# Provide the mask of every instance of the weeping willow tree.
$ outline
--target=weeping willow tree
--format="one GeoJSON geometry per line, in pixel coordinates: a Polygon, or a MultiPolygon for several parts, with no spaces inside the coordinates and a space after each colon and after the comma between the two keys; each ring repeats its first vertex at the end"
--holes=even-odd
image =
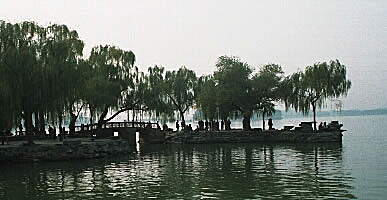
{"type": "Polygon", "coordinates": [[[91,124],[93,121],[94,116],[98,116],[98,125],[101,126],[108,121],[105,118],[110,110],[116,111],[121,109],[125,102],[123,93],[131,87],[133,87],[133,77],[134,79],[133,67],[135,60],[135,54],[131,51],[126,51],[114,46],[104,45],[106,46],[100,46],[94,47],[88,60],[92,73],[90,73],[86,84],[87,93],[86,98],[89,105],[91,124]]]}
{"type": "Polygon", "coordinates": [[[270,116],[275,113],[275,106],[274,102],[278,102],[281,98],[282,89],[281,84],[284,77],[282,67],[276,64],[267,64],[260,68],[259,72],[252,78],[253,85],[253,89],[257,96],[256,95],[257,100],[258,114],[262,116],[263,124],[263,130],[265,130],[265,116],[270,116]]]}
{"type": "Polygon", "coordinates": [[[166,121],[169,119],[173,118],[173,105],[168,103],[168,98],[165,93],[165,71],[164,67],[158,66],[148,67],[148,73],[146,76],[146,86],[144,102],[150,115],[154,115],[157,119],[161,117],[162,121],[166,121]]]}
{"type": "Polygon", "coordinates": [[[137,66],[135,69],[135,73],[133,81],[133,85],[128,90],[124,92],[124,104],[120,111],[122,112],[125,111],[132,111],[132,121],[133,121],[139,116],[141,121],[145,111],[146,112],[150,110],[146,102],[149,97],[148,94],[148,79],[147,75],[143,72],[139,72],[137,66]]]}
{"type": "Polygon", "coordinates": [[[172,105],[169,104],[168,99],[165,92],[165,72],[163,67],[155,65],[157,66],[147,68],[149,73],[139,72],[136,67],[135,73],[135,77],[133,80],[133,87],[129,88],[124,94],[125,103],[121,110],[123,111],[130,110],[132,111],[132,119],[134,122],[134,118],[140,116],[140,120],[145,113],[149,117],[156,117],[157,119],[161,119],[161,121],[166,121],[174,115],[172,105]]]}
{"type": "Polygon", "coordinates": [[[197,104],[200,109],[200,112],[204,115],[204,119],[208,119],[211,121],[214,119],[218,118],[220,108],[217,91],[216,87],[216,83],[213,77],[214,76],[201,76],[198,81],[199,89],[199,93],[197,101],[197,104]]]}
{"type": "MultiPolygon", "coordinates": [[[[41,44],[40,53],[40,60],[42,64],[43,76],[42,87],[42,100],[40,105],[44,106],[40,113],[47,112],[53,120],[58,119],[60,128],[62,127],[63,117],[65,113],[72,113],[72,107],[74,106],[74,102],[78,100],[81,87],[80,81],[82,78],[80,75],[78,68],[78,64],[81,59],[84,45],[83,41],[79,39],[78,33],[74,30],[70,30],[66,25],[59,25],[55,24],[47,27],[44,32],[44,39],[41,44]]],[[[43,120],[42,116],[39,120],[43,120]]],[[[42,125],[44,129],[44,121],[42,125]]]]}
{"type": "MultiPolygon", "coordinates": [[[[8,99],[6,102],[9,102],[15,113],[24,118],[25,125],[28,135],[31,135],[32,129],[32,114],[41,108],[39,104],[41,99],[41,95],[39,91],[41,84],[41,76],[42,70],[38,55],[38,50],[43,37],[42,36],[44,29],[33,22],[26,22],[15,24],[1,22],[0,29],[1,58],[2,78],[7,84],[6,92],[5,93],[8,99]]],[[[30,137],[29,142],[32,143],[32,137],[30,137]]]]}
{"type": "Polygon", "coordinates": [[[176,110],[178,112],[184,122],[184,113],[193,106],[195,97],[196,85],[197,78],[193,71],[183,67],[176,71],[165,71],[163,67],[155,65],[157,66],[147,68],[149,73],[136,73],[135,79],[133,80],[134,86],[127,90],[125,100],[126,102],[125,109],[132,109],[133,117],[139,113],[141,117],[145,113],[149,117],[155,117],[163,121],[167,121],[173,118],[176,110]]]}
{"type": "Polygon", "coordinates": [[[255,74],[253,68],[236,57],[220,56],[216,65],[217,69],[212,76],[204,76],[199,79],[200,91],[198,100],[198,104],[205,116],[211,120],[219,117],[225,120],[233,114],[237,117],[242,115],[243,119],[243,129],[247,130],[251,130],[250,121],[251,115],[256,112],[262,115],[263,121],[265,116],[270,115],[274,113],[274,102],[280,101],[281,85],[283,77],[283,72],[281,66],[274,64],[269,64],[264,66],[255,74]]]}
{"type": "Polygon", "coordinates": [[[94,88],[86,84],[90,83],[90,74],[93,74],[93,70],[91,66],[86,59],[79,59],[76,65],[75,74],[71,77],[72,82],[71,84],[75,85],[72,91],[70,96],[68,96],[68,100],[65,107],[65,111],[69,114],[70,118],[69,125],[69,134],[72,135],[75,133],[75,126],[76,122],[82,111],[86,111],[88,97],[91,97],[93,92],[89,90],[94,90],[94,88]]]}
{"type": "Polygon", "coordinates": [[[195,101],[197,93],[197,78],[195,72],[185,67],[181,67],[176,71],[167,71],[165,75],[164,84],[165,82],[164,88],[165,94],[168,99],[168,104],[171,105],[173,111],[175,111],[179,113],[182,123],[185,124],[185,120],[184,115],[186,111],[194,106],[195,101]]]}
{"type": "MultiPolygon", "coordinates": [[[[45,119],[49,114],[53,118],[62,117],[66,102],[77,86],[73,84],[72,79],[76,73],[75,67],[78,59],[82,56],[83,43],[78,37],[76,32],[69,29],[64,25],[51,25],[47,27],[38,26],[35,22],[27,22],[12,24],[1,21],[0,24],[0,58],[1,74],[3,83],[3,101],[10,102],[10,108],[16,116],[21,116],[24,120],[27,133],[30,136],[33,130],[35,133],[44,131],[45,123],[45,119]],[[33,129],[33,120],[36,123],[33,129]]],[[[30,137],[29,141],[32,142],[32,138],[30,137]]]]}
{"type": "Polygon", "coordinates": [[[220,56],[216,64],[217,69],[214,73],[214,78],[216,85],[216,90],[218,94],[218,102],[221,107],[222,112],[227,113],[235,113],[243,116],[243,122],[242,122],[244,130],[251,130],[250,119],[252,114],[254,110],[258,109],[258,100],[256,90],[255,92],[252,79],[253,75],[253,68],[248,64],[242,61],[237,57],[220,56]]]}
{"type": "Polygon", "coordinates": [[[0,133],[6,129],[10,128],[14,123],[14,118],[20,117],[21,109],[21,102],[19,99],[19,95],[14,93],[13,90],[16,88],[12,81],[16,81],[11,79],[17,77],[17,72],[13,63],[16,59],[12,59],[12,55],[16,55],[17,47],[16,48],[17,42],[13,24],[7,23],[3,21],[0,21],[0,104],[0,133]]]}
{"type": "Polygon", "coordinates": [[[13,98],[12,91],[10,91],[11,86],[8,83],[5,79],[4,75],[6,74],[4,71],[5,67],[1,66],[1,62],[0,65],[0,116],[0,134],[5,131],[11,129],[20,119],[20,107],[17,103],[13,102],[13,98]]]}
{"type": "Polygon", "coordinates": [[[113,115],[112,117],[114,117],[120,113],[122,112],[129,111],[127,112],[132,111],[132,121],[134,121],[135,116],[138,116],[136,114],[140,112],[143,108],[142,109],[143,102],[145,82],[145,76],[143,72],[139,72],[137,67],[135,67],[134,73],[134,77],[132,81],[133,83],[132,87],[130,87],[125,91],[122,93],[124,101],[122,106],[120,110],[113,115]]]}
{"type": "Polygon", "coordinates": [[[329,62],[316,63],[312,66],[306,67],[305,72],[298,72],[293,74],[284,80],[286,93],[283,97],[286,109],[293,108],[297,111],[300,111],[304,114],[308,114],[312,107],[314,130],[316,130],[316,108],[321,108],[326,100],[330,98],[338,98],[342,96],[346,96],[351,86],[351,81],[346,79],[346,67],[337,60],[333,60],[329,62]]]}

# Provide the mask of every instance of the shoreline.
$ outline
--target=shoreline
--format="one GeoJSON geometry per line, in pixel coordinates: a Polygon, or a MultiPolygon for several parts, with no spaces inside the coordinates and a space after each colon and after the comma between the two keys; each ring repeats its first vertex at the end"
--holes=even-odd
{"type": "Polygon", "coordinates": [[[343,130],[319,131],[316,132],[312,131],[301,131],[279,130],[258,131],[250,130],[252,131],[233,130],[228,131],[212,131],[186,132],[182,131],[169,134],[166,138],[165,143],[170,144],[201,144],[224,143],[338,143],[342,142],[343,130]]]}
{"type": "Polygon", "coordinates": [[[126,140],[118,139],[97,139],[93,140],[88,138],[77,138],[75,139],[68,139],[61,142],[50,140],[36,140],[33,145],[25,145],[26,141],[10,142],[10,144],[4,145],[0,145],[0,162],[25,162],[48,161],[60,161],[67,160],[88,159],[101,158],[113,155],[113,156],[133,152],[134,147],[131,146],[126,140]]]}
{"type": "MultiPolygon", "coordinates": [[[[138,142],[148,146],[155,144],[204,144],[227,143],[297,143],[301,144],[320,143],[341,143],[344,130],[341,129],[342,125],[336,121],[332,121],[328,126],[318,131],[313,131],[311,122],[303,122],[292,130],[294,126],[286,126],[281,130],[272,129],[263,131],[259,129],[248,130],[236,129],[222,131],[218,130],[212,131],[202,130],[188,131],[186,130],[177,132],[169,131],[163,131],[157,128],[155,129],[145,128],[140,131],[138,142]]],[[[0,162],[7,161],[20,161],[24,162],[45,161],[54,161],[101,158],[111,156],[117,156],[122,154],[131,153],[136,150],[137,130],[130,127],[114,127],[116,128],[105,129],[97,134],[99,139],[91,138],[68,138],[63,141],[53,140],[35,140],[33,145],[26,145],[26,141],[11,141],[6,145],[0,145],[0,162]],[[114,132],[118,132],[118,136],[114,136],[114,132]]]]}

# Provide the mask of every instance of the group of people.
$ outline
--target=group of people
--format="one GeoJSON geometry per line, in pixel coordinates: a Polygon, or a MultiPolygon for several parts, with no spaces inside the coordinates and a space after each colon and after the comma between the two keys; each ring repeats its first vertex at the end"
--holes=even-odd
{"type": "MultiPolygon", "coordinates": [[[[195,131],[214,131],[227,130],[231,130],[231,122],[228,118],[227,120],[216,121],[212,120],[211,121],[205,120],[207,121],[199,120],[197,125],[195,131]]],[[[187,125],[182,121],[180,123],[178,119],[175,124],[177,132],[178,131],[181,129],[182,130],[192,131],[192,127],[191,124],[187,125]]],[[[273,126],[273,122],[271,118],[267,120],[269,121],[268,122],[269,130],[274,130],[273,126]]],[[[165,123],[163,126],[163,130],[167,130],[169,128],[168,127],[165,123]]]]}
{"type": "Polygon", "coordinates": [[[318,130],[327,130],[329,127],[326,122],[321,122],[318,127],[318,130]]]}
{"type": "MultiPolygon", "coordinates": [[[[213,120],[209,121],[208,120],[204,121],[202,120],[198,121],[198,124],[195,130],[196,131],[214,131],[227,130],[231,130],[231,122],[229,119],[225,121],[221,119],[220,123],[218,120],[216,121],[213,120]]],[[[181,127],[181,130],[193,131],[191,124],[185,125],[186,124],[182,121],[180,124],[178,119],[175,124],[176,126],[176,130],[179,131],[181,127]]]]}
{"type": "Polygon", "coordinates": [[[49,126],[48,130],[49,136],[51,139],[56,140],[56,130],[55,126],[54,128],[50,126],[49,126]]]}
{"type": "Polygon", "coordinates": [[[181,130],[193,131],[191,130],[193,130],[191,124],[186,125],[184,121],[181,121],[181,123],[179,123],[179,120],[177,120],[176,123],[176,128],[178,132],[180,128],[180,126],[181,124],[181,130]]]}
{"type": "MultiPolygon", "coordinates": [[[[43,129],[44,130],[39,130],[38,126],[31,125],[31,134],[33,135],[37,135],[44,136],[46,135],[46,131],[43,129]]],[[[15,127],[15,136],[22,136],[26,135],[26,131],[23,131],[23,125],[20,123],[17,127],[17,129],[15,127]],[[20,130],[17,130],[18,128],[20,130]]]]}
{"type": "MultiPolygon", "coordinates": [[[[56,132],[56,128],[54,127],[49,126],[48,130],[48,134],[47,136],[45,131],[36,131],[38,130],[34,127],[32,127],[32,134],[35,135],[42,134],[40,135],[45,136],[51,139],[56,140],[57,138],[56,132]]],[[[7,130],[0,133],[0,143],[4,145],[6,142],[8,145],[8,136],[13,136],[10,129],[7,130]]],[[[23,131],[23,127],[22,124],[19,124],[17,128],[20,130],[16,130],[16,132],[15,136],[21,136],[25,135],[25,131],[23,131]]],[[[61,141],[64,139],[66,132],[65,127],[62,127],[58,136],[61,141]]]]}
{"type": "Polygon", "coordinates": [[[323,131],[336,130],[340,130],[343,125],[344,124],[339,124],[339,122],[337,121],[331,121],[328,125],[325,121],[324,124],[322,121],[319,125],[318,128],[321,132],[321,130],[323,131]]]}
{"type": "Polygon", "coordinates": [[[12,134],[10,129],[8,129],[4,131],[0,131],[1,133],[1,144],[3,145],[8,144],[9,140],[8,142],[8,136],[11,136],[12,134]]]}

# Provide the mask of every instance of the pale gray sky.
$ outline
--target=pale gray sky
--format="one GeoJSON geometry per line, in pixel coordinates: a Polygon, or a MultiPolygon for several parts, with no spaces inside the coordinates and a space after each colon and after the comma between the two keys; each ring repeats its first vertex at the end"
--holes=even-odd
{"type": "Polygon", "coordinates": [[[337,58],[347,66],[348,76],[353,81],[353,86],[347,98],[344,99],[344,109],[361,109],[387,107],[387,1],[381,0],[262,0],[143,0],[136,1],[132,0],[64,0],[60,1],[52,0],[36,1],[2,0],[0,6],[0,19],[13,22],[32,20],[44,25],[51,23],[61,23],[77,30],[80,36],[86,42],[85,55],[93,46],[101,44],[112,44],[134,52],[137,58],[136,65],[144,70],[155,64],[162,65],[168,69],[175,69],[184,65],[196,71],[199,75],[212,73],[215,69],[214,64],[220,55],[235,55],[252,65],[257,67],[266,63],[280,63],[288,74],[313,63],[337,58]]]}

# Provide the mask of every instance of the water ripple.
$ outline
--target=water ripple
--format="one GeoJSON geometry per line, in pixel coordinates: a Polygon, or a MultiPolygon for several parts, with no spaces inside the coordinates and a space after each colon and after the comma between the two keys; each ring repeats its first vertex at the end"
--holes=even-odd
{"type": "Polygon", "coordinates": [[[19,197],[28,198],[55,199],[59,198],[68,199],[140,199],[144,198],[165,199],[298,199],[328,199],[332,198],[347,199],[357,198],[351,193],[353,179],[349,170],[344,167],[342,159],[342,149],[340,145],[298,145],[221,144],[217,145],[164,145],[142,148],[139,153],[116,158],[87,161],[30,164],[24,165],[11,165],[2,168],[0,182],[0,195],[14,200],[19,197]],[[18,193],[13,192],[16,187],[18,193]]]}

